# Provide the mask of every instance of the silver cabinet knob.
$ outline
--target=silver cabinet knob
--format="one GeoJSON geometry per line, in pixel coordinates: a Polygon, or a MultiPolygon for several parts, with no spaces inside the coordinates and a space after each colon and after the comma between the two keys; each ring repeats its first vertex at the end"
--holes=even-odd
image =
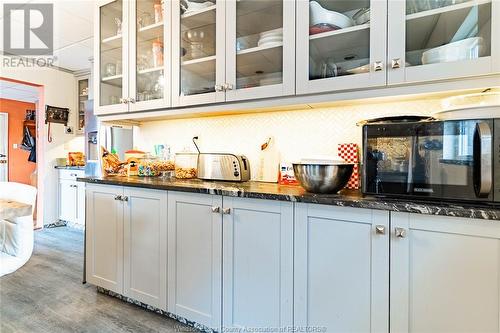
{"type": "Polygon", "coordinates": [[[114,198],[114,200],[121,201],[122,200],[122,196],[120,195],[116,195],[114,198]]]}
{"type": "Polygon", "coordinates": [[[215,90],[216,92],[220,92],[224,91],[224,89],[223,85],[215,85],[215,90]]]}
{"type": "Polygon", "coordinates": [[[392,58],[391,65],[392,69],[396,69],[401,67],[401,59],[399,58],[394,58],[393,60],[392,58]]]}
{"type": "Polygon", "coordinates": [[[398,238],[405,238],[406,236],[406,230],[404,228],[396,227],[395,230],[395,236],[398,238]]]}
{"type": "Polygon", "coordinates": [[[211,208],[212,212],[215,213],[220,213],[220,207],[218,206],[214,206],[212,207],[211,208]]]}
{"type": "Polygon", "coordinates": [[[223,87],[225,91],[232,90],[234,89],[233,85],[228,83],[225,83],[223,86],[223,87]]]}
{"type": "Polygon", "coordinates": [[[375,63],[374,61],[373,67],[374,71],[382,71],[383,69],[383,62],[381,61],[376,61],[375,63]]]}
{"type": "Polygon", "coordinates": [[[376,234],[383,234],[381,235],[385,234],[385,226],[383,225],[376,225],[375,228],[376,234]]]}
{"type": "Polygon", "coordinates": [[[131,103],[135,104],[136,102],[135,98],[130,98],[127,100],[131,103]]]}
{"type": "Polygon", "coordinates": [[[224,208],[222,212],[223,212],[224,215],[229,215],[231,213],[231,209],[229,208],[224,208]]]}
{"type": "Polygon", "coordinates": [[[123,200],[121,201],[128,202],[129,199],[128,196],[124,196],[120,199],[123,200]]]}

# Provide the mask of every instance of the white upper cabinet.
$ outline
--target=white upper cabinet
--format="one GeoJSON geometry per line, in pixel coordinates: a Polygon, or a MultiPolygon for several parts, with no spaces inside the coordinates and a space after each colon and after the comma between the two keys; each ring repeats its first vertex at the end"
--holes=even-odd
{"type": "Polygon", "coordinates": [[[95,113],[101,115],[278,97],[358,90],[402,84],[419,84],[434,81],[500,73],[500,2],[496,0],[186,0],[99,0],[96,10],[94,69],[95,113]]]}
{"type": "Polygon", "coordinates": [[[493,0],[436,0],[432,1],[410,0],[389,0],[388,7],[389,22],[388,27],[388,84],[419,82],[461,77],[482,75],[500,71],[500,2],[493,0]]]}
{"type": "Polygon", "coordinates": [[[123,0],[108,1],[100,1],[96,9],[94,19],[95,24],[94,35],[96,39],[94,53],[95,91],[95,104],[96,114],[108,114],[113,113],[126,112],[128,109],[124,102],[128,97],[128,72],[129,64],[128,43],[129,9],[128,2],[123,0]]]}
{"type": "Polygon", "coordinates": [[[172,67],[173,73],[172,94],[173,106],[202,104],[220,102],[225,100],[224,91],[222,86],[225,82],[225,11],[226,1],[222,0],[200,3],[193,1],[185,1],[173,0],[172,5],[173,14],[172,19],[172,67]]]}
{"type": "Polygon", "coordinates": [[[161,4],[153,0],[142,0],[136,1],[117,0],[113,1],[101,1],[97,7],[95,18],[95,36],[98,36],[94,53],[94,69],[96,74],[95,91],[95,114],[107,114],[129,112],[167,107],[171,106],[171,61],[170,57],[171,37],[171,4],[168,0],[161,4]]]}
{"type": "Polygon", "coordinates": [[[226,5],[226,100],[231,101],[289,95],[295,94],[295,60],[293,56],[295,52],[295,2],[287,0],[227,0],[226,5]]]}
{"type": "Polygon", "coordinates": [[[349,1],[335,0],[297,0],[296,31],[297,40],[296,59],[297,93],[304,94],[379,86],[386,85],[386,38],[387,0],[353,0],[349,1]]]}
{"type": "Polygon", "coordinates": [[[130,1],[130,41],[129,50],[130,68],[129,111],[135,111],[159,108],[170,106],[171,90],[171,18],[171,5],[170,1],[142,0],[130,1]]]}

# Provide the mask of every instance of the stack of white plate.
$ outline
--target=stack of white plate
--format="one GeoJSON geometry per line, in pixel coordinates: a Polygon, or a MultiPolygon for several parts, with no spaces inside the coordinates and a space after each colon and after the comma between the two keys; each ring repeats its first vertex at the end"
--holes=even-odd
{"type": "Polygon", "coordinates": [[[439,47],[433,48],[422,53],[422,64],[427,64],[449,62],[474,59],[484,56],[485,52],[484,42],[482,37],[471,37],[444,45],[439,47]]]}
{"type": "Polygon", "coordinates": [[[265,47],[263,46],[279,45],[283,43],[283,29],[281,28],[277,28],[279,29],[275,29],[268,31],[263,32],[259,34],[259,39],[257,44],[259,47],[261,46],[265,47]]]}

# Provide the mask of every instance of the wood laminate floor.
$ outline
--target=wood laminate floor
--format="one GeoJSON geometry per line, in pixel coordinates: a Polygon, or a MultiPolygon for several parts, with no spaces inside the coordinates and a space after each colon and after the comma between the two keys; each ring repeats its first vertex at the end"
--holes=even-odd
{"type": "Polygon", "coordinates": [[[24,333],[93,332],[192,332],[191,328],[185,327],[173,320],[97,292],[94,286],[82,284],[83,242],[83,232],[65,227],[35,231],[35,244],[33,256],[27,264],[14,273],[0,278],[0,333],[24,333]]]}

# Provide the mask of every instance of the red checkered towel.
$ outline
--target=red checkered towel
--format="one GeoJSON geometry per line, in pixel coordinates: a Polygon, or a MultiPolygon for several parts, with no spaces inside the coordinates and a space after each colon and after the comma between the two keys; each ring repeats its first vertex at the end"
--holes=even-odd
{"type": "Polygon", "coordinates": [[[352,175],[345,188],[352,189],[359,189],[360,187],[359,159],[359,151],[357,143],[348,143],[344,144],[338,144],[338,155],[347,162],[355,163],[352,175]]]}

